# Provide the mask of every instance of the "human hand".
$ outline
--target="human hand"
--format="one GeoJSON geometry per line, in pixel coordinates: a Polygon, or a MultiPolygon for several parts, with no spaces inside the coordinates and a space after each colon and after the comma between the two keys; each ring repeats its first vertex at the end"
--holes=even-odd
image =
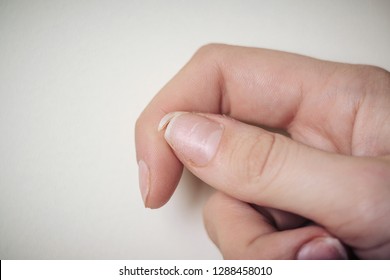
{"type": "Polygon", "coordinates": [[[327,62],[291,54],[266,50],[218,45],[212,45],[200,49],[186,66],[166,85],[141,114],[136,126],[137,159],[140,167],[140,185],[146,207],[156,208],[162,206],[172,194],[180,178],[183,164],[198,177],[220,191],[211,198],[205,209],[205,223],[210,236],[226,258],[265,258],[269,259],[288,258],[341,258],[347,256],[340,239],[358,258],[390,258],[390,121],[390,74],[380,68],[327,62]],[[286,130],[291,138],[264,129],[257,126],[286,130]],[[203,112],[203,114],[188,113],[164,115],[178,111],[203,112]],[[302,226],[306,219],[314,223],[309,226],[302,226]]]}

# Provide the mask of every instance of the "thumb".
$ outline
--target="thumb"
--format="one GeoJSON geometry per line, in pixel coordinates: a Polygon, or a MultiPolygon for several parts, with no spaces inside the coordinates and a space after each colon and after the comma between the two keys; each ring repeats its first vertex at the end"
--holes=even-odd
{"type": "MultiPolygon", "coordinates": [[[[389,197],[388,188],[384,188],[388,181],[388,166],[376,159],[351,157],[325,152],[306,146],[287,137],[236,121],[230,118],[219,115],[186,113],[171,113],[161,120],[160,129],[166,128],[164,136],[181,162],[195,175],[213,187],[237,199],[250,203],[282,210],[300,215],[322,225],[331,233],[341,238],[352,246],[365,246],[367,228],[375,228],[379,236],[387,236],[388,222],[378,224],[375,218],[375,213],[386,213],[390,210],[387,201],[389,197]]],[[[382,242],[382,239],[370,242],[382,242]]]]}

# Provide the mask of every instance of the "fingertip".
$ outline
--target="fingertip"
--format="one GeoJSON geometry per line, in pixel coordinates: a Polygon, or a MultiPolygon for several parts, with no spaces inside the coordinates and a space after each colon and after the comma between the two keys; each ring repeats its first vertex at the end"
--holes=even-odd
{"type": "Polygon", "coordinates": [[[183,170],[183,166],[176,158],[172,159],[164,159],[159,159],[154,168],[154,176],[152,180],[152,184],[151,189],[148,196],[146,207],[153,209],[159,208],[165,205],[169,200],[173,194],[180,180],[183,170]]]}
{"type": "Polygon", "coordinates": [[[180,180],[183,168],[183,165],[173,156],[169,150],[161,150],[156,153],[147,153],[146,160],[139,160],[139,180],[141,196],[144,202],[146,208],[156,209],[161,207],[167,203],[174,192],[180,180]]]}
{"type": "Polygon", "coordinates": [[[137,122],[135,132],[135,139],[137,159],[139,167],[139,185],[142,199],[146,208],[156,209],[161,207],[166,204],[174,192],[182,174],[183,166],[174,154],[164,138],[162,133],[158,131],[158,124],[162,116],[158,115],[153,115],[142,113],[137,122]]]}
{"type": "Polygon", "coordinates": [[[303,245],[299,250],[297,254],[296,258],[300,260],[344,260],[348,259],[348,254],[343,244],[337,239],[333,237],[328,236],[326,237],[317,237],[303,245]]]}

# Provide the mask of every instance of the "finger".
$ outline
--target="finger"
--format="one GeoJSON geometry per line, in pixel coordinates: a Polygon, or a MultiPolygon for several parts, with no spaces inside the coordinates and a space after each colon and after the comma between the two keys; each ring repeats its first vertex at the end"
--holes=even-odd
{"type": "MultiPolygon", "coordinates": [[[[147,207],[154,208],[162,206],[169,198],[173,192],[179,180],[182,170],[181,165],[162,138],[162,134],[157,132],[157,127],[160,120],[166,113],[176,111],[195,111],[226,114],[246,122],[260,124],[272,127],[287,128],[294,118],[305,96],[327,80],[338,64],[324,62],[303,56],[268,50],[218,45],[211,45],[200,49],[186,66],[164,87],[146,108],[137,121],[135,134],[137,157],[138,162],[142,161],[140,173],[144,176],[140,180],[143,196],[147,207]]],[[[324,148],[329,148],[330,143],[322,140],[324,148]]],[[[347,115],[348,108],[342,110],[347,115]]],[[[341,123],[341,117],[336,120],[341,123]]]]}
{"type": "Polygon", "coordinates": [[[270,222],[274,225],[276,229],[281,230],[293,229],[304,225],[309,223],[309,221],[303,217],[284,211],[278,209],[262,207],[252,203],[252,207],[261,214],[265,217],[269,219],[270,222]]]}
{"type": "Polygon", "coordinates": [[[336,239],[330,236],[323,228],[316,226],[305,227],[292,230],[281,231],[277,231],[267,219],[246,203],[240,201],[221,193],[216,193],[210,199],[206,205],[204,211],[204,216],[205,226],[210,237],[220,250],[225,259],[337,259],[343,259],[347,258],[347,254],[342,244],[336,239]]]}
{"type": "Polygon", "coordinates": [[[297,214],[324,226],[329,232],[343,239],[348,245],[360,247],[379,245],[388,240],[368,238],[367,231],[374,229],[379,237],[387,239],[390,222],[387,217],[390,212],[390,194],[389,190],[390,174],[389,164],[383,160],[371,158],[355,158],[317,150],[296,142],[286,137],[218,115],[185,113],[165,118],[167,122],[165,137],[177,156],[191,172],[211,186],[240,200],[297,214]]]}

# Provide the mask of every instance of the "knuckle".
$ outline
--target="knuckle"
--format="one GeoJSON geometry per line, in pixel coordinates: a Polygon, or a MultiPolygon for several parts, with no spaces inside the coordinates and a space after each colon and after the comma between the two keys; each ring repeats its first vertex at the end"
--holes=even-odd
{"type": "Polygon", "coordinates": [[[202,46],[197,50],[196,55],[210,55],[220,51],[226,47],[226,45],[215,43],[210,43],[202,46]]]}
{"type": "Polygon", "coordinates": [[[364,89],[366,93],[371,93],[369,94],[373,96],[377,96],[381,94],[381,92],[390,90],[390,72],[382,68],[376,66],[368,65],[358,65],[353,68],[355,71],[356,76],[354,82],[359,85],[364,89]]]}
{"type": "Polygon", "coordinates": [[[238,165],[238,170],[242,177],[244,177],[244,182],[251,186],[260,184],[265,185],[273,181],[280,169],[283,162],[281,155],[281,139],[279,135],[271,133],[262,133],[255,138],[243,139],[244,143],[239,143],[238,153],[241,159],[238,165]]]}
{"type": "Polygon", "coordinates": [[[220,247],[220,250],[222,255],[225,260],[244,259],[248,259],[248,249],[241,242],[233,241],[232,242],[228,244],[224,244],[224,245],[220,247]]]}
{"type": "Polygon", "coordinates": [[[249,157],[248,166],[248,178],[252,178],[256,181],[268,172],[267,171],[269,164],[272,164],[271,160],[273,155],[274,147],[276,139],[275,135],[271,134],[265,134],[258,138],[256,142],[252,146],[249,150],[248,159],[249,157]]]}
{"type": "Polygon", "coordinates": [[[371,75],[375,76],[379,78],[389,79],[390,77],[390,73],[386,70],[383,68],[377,66],[369,65],[362,65],[361,67],[360,65],[361,72],[366,75],[371,76],[371,75]]]}
{"type": "Polygon", "coordinates": [[[226,47],[226,46],[222,44],[218,44],[212,43],[211,44],[207,44],[199,48],[195,53],[192,59],[193,62],[197,62],[201,64],[212,62],[216,61],[226,47]]]}

